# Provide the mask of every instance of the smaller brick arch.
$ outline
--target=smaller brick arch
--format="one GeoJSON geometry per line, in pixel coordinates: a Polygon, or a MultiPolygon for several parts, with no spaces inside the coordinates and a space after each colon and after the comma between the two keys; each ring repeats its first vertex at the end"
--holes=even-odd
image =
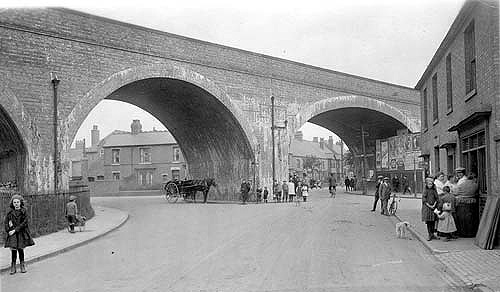
{"type": "Polygon", "coordinates": [[[364,108],[380,112],[395,119],[408,128],[413,133],[420,131],[420,126],[418,122],[410,118],[397,108],[379,100],[363,96],[355,95],[349,96],[339,96],[321,100],[314,103],[308,106],[298,113],[296,117],[297,121],[297,125],[301,126],[316,116],[329,111],[345,108],[364,108]]]}

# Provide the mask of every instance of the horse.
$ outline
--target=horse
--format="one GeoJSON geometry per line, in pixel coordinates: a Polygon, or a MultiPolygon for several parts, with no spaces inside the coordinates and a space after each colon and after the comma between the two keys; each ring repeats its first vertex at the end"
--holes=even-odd
{"type": "Polygon", "coordinates": [[[189,197],[194,201],[192,202],[196,202],[196,193],[199,191],[203,192],[203,203],[207,203],[208,193],[209,191],[211,186],[217,186],[214,178],[203,178],[205,179],[195,180],[187,180],[183,182],[183,188],[185,193],[187,197],[189,197]]]}

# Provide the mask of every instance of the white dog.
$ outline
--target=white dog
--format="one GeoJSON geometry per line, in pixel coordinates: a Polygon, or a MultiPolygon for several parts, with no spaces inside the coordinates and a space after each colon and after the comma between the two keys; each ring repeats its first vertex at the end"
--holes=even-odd
{"type": "Polygon", "coordinates": [[[397,238],[411,239],[408,235],[409,231],[408,229],[410,225],[410,223],[406,221],[404,221],[402,222],[396,223],[396,232],[397,238]]]}

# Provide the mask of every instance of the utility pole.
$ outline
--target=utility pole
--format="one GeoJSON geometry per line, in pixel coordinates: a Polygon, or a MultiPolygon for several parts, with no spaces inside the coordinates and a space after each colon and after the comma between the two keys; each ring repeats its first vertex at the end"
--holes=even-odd
{"type": "Polygon", "coordinates": [[[272,183],[273,195],[275,195],[274,192],[274,185],[276,180],[275,165],[275,145],[274,126],[274,96],[271,96],[271,126],[272,146],[272,183]]]}
{"type": "Polygon", "coordinates": [[[363,124],[361,124],[361,130],[362,146],[363,152],[362,171],[362,181],[363,185],[362,186],[363,190],[363,194],[365,194],[367,193],[366,182],[367,178],[366,171],[367,164],[366,155],[365,138],[365,134],[363,124]]]}

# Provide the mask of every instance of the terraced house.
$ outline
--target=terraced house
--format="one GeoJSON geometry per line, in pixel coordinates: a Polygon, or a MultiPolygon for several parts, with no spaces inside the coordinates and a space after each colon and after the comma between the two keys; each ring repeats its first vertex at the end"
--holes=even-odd
{"type": "Polygon", "coordinates": [[[439,171],[452,174],[456,167],[465,167],[467,174],[476,175],[479,188],[479,210],[480,222],[476,240],[481,247],[491,247],[494,242],[497,246],[500,236],[496,230],[498,222],[500,187],[499,179],[500,159],[500,110],[499,73],[499,12],[498,1],[466,1],[424,73],[415,87],[421,95],[422,153],[426,162],[428,173],[433,174],[439,171]]]}

